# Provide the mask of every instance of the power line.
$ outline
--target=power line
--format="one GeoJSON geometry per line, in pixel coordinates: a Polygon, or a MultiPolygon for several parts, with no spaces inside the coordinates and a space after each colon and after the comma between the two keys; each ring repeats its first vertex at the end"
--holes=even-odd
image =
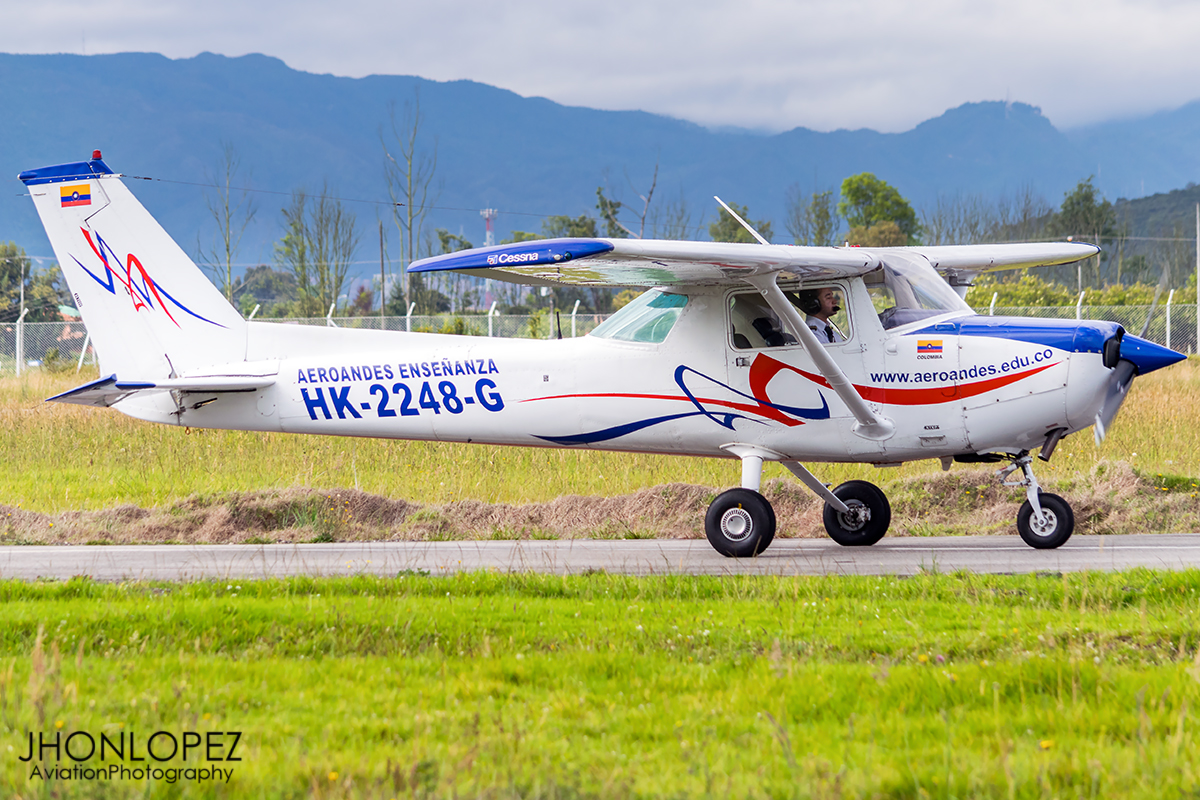
{"type": "MultiPolygon", "coordinates": [[[[152,182],[159,182],[222,190],[226,188],[219,185],[143,176],[121,175],[121,177],[152,182]]],[[[407,204],[389,201],[335,196],[327,196],[330,200],[394,207],[403,207],[407,204]]],[[[294,193],[275,190],[258,189],[249,187],[229,187],[229,191],[235,191],[283,196],[290,196],[294,193]]],[[[556,215],[544,213],[517,211],[502,211],[508,215],[527,216],[544,218],[556,215]]],[[[480,209],[436,206],[427,206],[432,210],[456,211],[461,212],[477,213],[480,209]]]]}

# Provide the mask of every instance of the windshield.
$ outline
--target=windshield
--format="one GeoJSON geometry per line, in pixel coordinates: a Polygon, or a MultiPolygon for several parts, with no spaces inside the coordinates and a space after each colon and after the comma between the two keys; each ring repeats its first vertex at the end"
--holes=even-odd
{"type": "Polygon", "coordinates": [[[686,295],[664,293],[658,290],[649,290],[629,303],[594,329],[589,335],[601,338],[625,341],[649,343],[662,343],[678,319],[688,300],[686,295]]]}
{"type": "Polygon", "coordinates": [[[863,277],[884,328],[889,329],[938,315],[954,312],[971,312],[970,307],[937,273],[929,263],[921,257],[890,253],[880,269],[863,277]]]}

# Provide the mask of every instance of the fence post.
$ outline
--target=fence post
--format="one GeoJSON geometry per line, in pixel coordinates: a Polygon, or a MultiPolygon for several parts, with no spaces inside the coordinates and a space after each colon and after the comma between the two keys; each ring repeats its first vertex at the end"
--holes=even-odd
{"type": "Polygon", "coordinates": [[[1081,291],[1076,305],[1076,320],[1081,320],[1081,308],[1082,304],[1086,291],[1081,291]]]}
{"type": "Polygon", "coordinates": [[[571,315],[571,326],[572,338],[576,337],[576,316],[581,301],[578,298],[575,302],[571,315]]]}
{"type": "Polygon", "coordinates": [[[16,376],[19,377],[22,372],[24,357],[24,319],[28,311],[28,308],[23,308],[17,321],[16,338],[16,344],[15,349],[16,353],[15,366],[16,376]]]}
{"type": "Polygon", "coordinates": [[[406,332],[411,332],[411,316],[416,304],[415,301],[409,304],[406,315],[406,332]]]}
{"type": "Polygon", "coordinates": [[[488,337],[493,337],[493,319],[497,304],[497,301],[493,300],[487,314],[488,322],[488,337]]]}
{"type": "Polygon", "coordinates": [[[1171,312],[1173,295],[1175,290],[1173,288],[1169,293],[1166,305],[1166,342],[1165,346],[1169,349],[1171,348],[1171,312]]]}
{"type": "Polygon", "coordinates": [[[994,316],[994,310],[998,295],[998,292],[994,292],[991,301],[989,308],[989,316],[994,316]]]}

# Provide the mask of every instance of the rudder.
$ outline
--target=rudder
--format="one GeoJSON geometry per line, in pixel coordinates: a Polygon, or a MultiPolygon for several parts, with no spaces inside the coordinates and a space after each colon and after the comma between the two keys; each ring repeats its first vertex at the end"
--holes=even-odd
{"type": "Polygon", "coordinates": [[[92,160],[51,166],[23,172],[19,176],[29,190],[60,266],[99,356],[102,374],[115,374],[124,378],[167,378],[218,364],[245,360],[246,322],[104,162],[96,150],[92,160]]]}

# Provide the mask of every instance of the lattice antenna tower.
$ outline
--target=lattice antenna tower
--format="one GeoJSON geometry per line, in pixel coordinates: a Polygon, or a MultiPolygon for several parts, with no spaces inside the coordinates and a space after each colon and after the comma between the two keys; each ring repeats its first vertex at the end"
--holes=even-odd
{"type": "Polygon", "coordinates": [[[499,212],[495,209],[484,209],[479,212],[485,221],[486,225],[485,246],[492,246],[495,244],[494,229],[493,223],[499,212]]]}

